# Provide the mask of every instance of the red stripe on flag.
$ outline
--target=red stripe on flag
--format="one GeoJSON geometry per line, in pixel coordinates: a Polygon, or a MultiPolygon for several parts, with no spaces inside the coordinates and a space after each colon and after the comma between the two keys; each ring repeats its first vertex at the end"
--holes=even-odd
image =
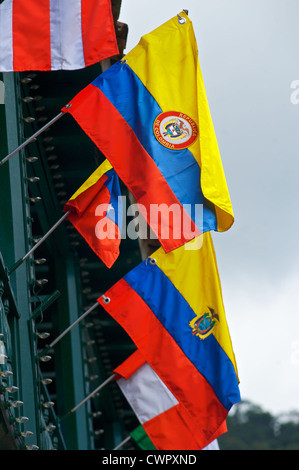
{"type": "Polygon", "coordinates": [[[129,379],[140,367],[144,365],[146,361],[145,360],[141,354],[139,350],[137,350],[132,354],[121,364],[114,370],[115,371],[113,372],[119,376],[115,379],[117,380],[120,376],[126,379],[129,379]]]}
{"type": "MultiPolygon", "coordinates": [[[[143,424],[144,429],[151,440],[154,444],[157,450],[198,450],[203,448],[201,444],[202,440],[201,431],[188,414],[183,406],[179,402],[179,404],[156,416],[143,424]]],[[[218,429],[216,433],[211,436],[210,440],[206,443],[204,447],[227,431],[226,423],[224,421],[218,429]]]]}
{"type": "Polygon", "coordinates": [[[199,450],[200,446],[196,439],[196,434],[200,431],[193,426],[193,433],[190,429],[188,423],[189,420],[187,416],[187,422],[183,419],[183,415],[185,415],[185,409],[179,404],[178,404],[148,421],[143,424],[144,429],[151,440],[154,444],[157,450],[199,450]]]}
{"type": "Polygon", "coordinates": [[[111,8],[111,0],[98,0],[97,2],[88,0],[81,0],[82,37],[85,65],[87,66],[104,59],[119,54],[115,31],[113,18],[111,8]]]}
{"type": "Polygon", "coordinates": [[[70,209],[73,213],[75,212],[78,216],[82,215],[87,208],[90,203],[98,196],[97,200],[101,199],[97,204],[104,203],[109,203],[110,199],[110,194],[108,189],[103,187],[104,183],[106,182],[108,178],[106,174],[103,174],[99,180],[81,193],[75,198],[70,200],[65,204],[64,208],[65,212],[70,209]]]}
{"type": "MultiPolygon", "coordinates": [[[[99,197],[92,200],[81,215],[77,215],[76,213],[69,213],[68,218],[73,225],[103,262],[110,268],[113,264],[119,255],[119,247],[121,238],[121,234],[118,226],[114,222],[104,215],[101,217],[96,216],[96,208],[101,204],[103,208],[102,214],[106,214],[110,197],[109,189],[104,185],[99,196],[99,197]],[[96,234],[96,224],[104,220],[104,226],[102,231],[107,234],[107,238],[98,238],[96,234]]],[[[65,210],[70,208],[70,200],[65,206],[65,210]]]]}
{"type": "Polygon", "coordinates": [[[115,320],[124,328],[146,360],[185,409],[200,430],[201,436],[201,446],[205,447],[226,419],[227,412],[216,396],[211,386],[198,371],[186,356],[178,345],[156,317],[149,307],[123,278],[104,294],[111,299],[109,303],[104,303],[102,296],[97,300],[115,320]]]}
{"type": "Polygon", "coordinates": [[[28,0],[24,1],[20,0],[13,0],[13,63],[14,71],[33,70],[49,70],[51,67],[51,53],[50,30],[50,0],[28,0]]]}
{"type": "Polygon", "coordinates": [[[166,252],[170,251],[180,246],[196,236],[201,234],[171,189],[152,158],[146,151],[129,125],[100,89],[90,84],[74,97],[69,108],[63,108],[62,111],[70,113],[86,133],[93,141],[110,162],[120,177],[139,203],[139,210],[160,240],[162,245],[166,252]],[[161,239],[161,226],[163,231],[169,220],[167,211],[162,215],[162,219],[158,225],[150,222],[150,206],[165,204],[169,209],[174,203],[179,210],[174,212],[173,221],[169,231],[169,237],[161,239]],[[186,226],[193,232],[191,237],[184,233],[182,229],[183,218],[186,222],[186,226]],[[171,237],[179,226],[179,236],[171,237]],[[144,206],[146,213],[142,210],[144,206]]]}

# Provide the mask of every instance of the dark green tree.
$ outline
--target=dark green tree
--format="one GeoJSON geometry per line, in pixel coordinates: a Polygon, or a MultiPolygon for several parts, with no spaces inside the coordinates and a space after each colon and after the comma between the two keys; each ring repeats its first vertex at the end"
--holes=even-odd
{"type": "Polygon", "coordinates": [[[220,450],[299,450],[299,413],[295,411],[285,415],[273,416],[271,413],[264,411],[261,407],[244,400],[243,402],[235,406],[233,413],[228,416],[227,422],[228,432],[218,438],[220,450]]]}

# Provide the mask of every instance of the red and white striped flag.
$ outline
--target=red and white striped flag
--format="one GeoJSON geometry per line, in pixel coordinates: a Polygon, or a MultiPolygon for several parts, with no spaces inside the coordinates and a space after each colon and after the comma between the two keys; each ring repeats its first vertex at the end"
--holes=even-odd
{"type": "Polygon", "coordinates": [[[107,58],[119,54],[118,49],[110,0],[4,0],[0,5],[0,72],[35,70],[39,71],[60,70],[70,70],[81,69],[107,58]]]}
{"type": "Polygon", "coordinates": [[[200,428],[190,414],[186,410],[183,404],[178,402],[176,398],[147,362],[145,362],[139,350],[136,350],[132,355],[116,368],[114,372],[116,375],[115,380],[135,413],[137,418],[142,426],[144,432],[157,450],[219,450],[217,439],[219,436],[227,431],[225,420],[209,439],[203,438],[205,430],[200,428]]]}

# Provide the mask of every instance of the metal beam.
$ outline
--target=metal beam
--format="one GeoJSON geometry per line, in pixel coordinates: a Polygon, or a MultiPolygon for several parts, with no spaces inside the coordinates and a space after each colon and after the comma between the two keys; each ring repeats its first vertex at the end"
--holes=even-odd
{"type": "MultiPolygon", "coordinates": [[[[24,403],[20,411],[27,416],[30,416],[30,429],[33,433],[31,444],[37,444],[38,434],[36,406],[35,396],[32,392],[35,379],[34,372],[31,362],[31,345],[28,327],[28,321],[30,316],[29,281],[26,265],[23,265],[9,280],[11,288],[15,294],[15,304],[18,311],[18,321],[15,316],[10,319],[11,335],[13,345],[11,358],[15,383],[19,388],[18,399],[21,399],[24,403]]],[[[10,265],[27,251],[27,238],[28,229],[27,224],[28,214],[25,200],[24,171],[23,159],[21,154],[21,158],[11,160],[1,169],[0,176],[1,197],[0,202],[0,219],[1,223],[0,242],[0,249],[6,266],[10,265]]],[[[4,105],[1,109],[0,125],[2,137],[0,153],[0,159],[4,152],[9,152],[18,145],[20,138],[19,132],[21,120],[18,103],[20,99],[18,92],[18,74],[7,73],[2,75],[5,88],[5,96],[4,105]]]]}
{"type": "MultiPolygon", "coordinates": [[[[85,384],[83,370],[83,362],[81,346],[81,333],[80,328],[74,328],[72,331],[56,344],[54,349],[56,378],[56,387],[59,392],[59,401],[57,401],[58,416],[62,416],[67,412],[86,395],[85,384]]],[[[78,282],[79,276],[76,258],[70,256],[65,259],[56,260],[56,276],[57,286],[61,293],[61,295],[57,302],[57,311],[53,318],[53,322],[58,333],[63,331],[71,324],[78,319],[81,312],[80,307],[80,294],[78,282]]],[[[89,433],[87,425],[87,412],[85,407],[82,407],[65,422],[62,425],[62,430],[65,437],[67,448],[71,450],[88,450],[90,445],[89,433]]]]}

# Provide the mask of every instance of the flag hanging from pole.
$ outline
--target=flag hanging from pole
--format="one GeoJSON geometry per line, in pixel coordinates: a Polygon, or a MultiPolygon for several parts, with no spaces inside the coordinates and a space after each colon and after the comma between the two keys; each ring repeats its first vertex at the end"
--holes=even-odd
{"type": "Polygon", "coordinates": [[[117,383],[136,415],[141,425],[133,431],[132,436],[139,446],[144,449],[171,450],[197,450],[206,449],[213,441],[220,435],[226,431],[226,424],[223,423],[212,438],[210,443],[202,448],[202,440],[200,431],[197,425],[193,420],[191,415],[188,414],[148,363],[144,361],[138,350],[114,370],[117,383]]]}
{"type": "Polygon", "coordinates": [[[186,245],[166,254],[162,247],[154,253],[152,259],[147,259],[132,270],[97,300],[113,318],[121,325],[131,338],[145,359],[184,408],[196,422],[202,434],[202,444],[208,443],[214,434],[224,422],[231,407],[240,400],[237,368],[225,314],[219,277],[211,234],[207,232],[198,238],[203,238],[202,248],[195,250],[188,250],[186,245]]]}
{"type": "Polygon", "coordinates": [[[108,160],[105,160],[97,169],[83,184],[73,195],[64,206],[64,212],[71,211],[68,215],[69,220],[83,237],[93,250],[105,264],[109,268],[112,266],[119,255],[119,248],[121,239],[122,223],[122,201],[118,177],[108,160]]]}
{"type": "Polygon", "coordinates": [[[78,94],[62,111],[70,113],[110,162],[139,205],[140,211],[167,252],[178,247],[204,232],[211,230],[224,231],[229,229],[234,220],[233,212],[200,68],[196,41],[192,24],[187,15],[183,12],[140,39],[139,44],[121,60],[104,72],[78,94]]]}
{"type": "Polygon", "coordinates": [[[38,0],[25,0],[5,0],[0,6],[0,72],[36,70],[40,71],[81,69],[107,58],[119,54],[118,49],[111,7],[111,0],[38,0]]]}

